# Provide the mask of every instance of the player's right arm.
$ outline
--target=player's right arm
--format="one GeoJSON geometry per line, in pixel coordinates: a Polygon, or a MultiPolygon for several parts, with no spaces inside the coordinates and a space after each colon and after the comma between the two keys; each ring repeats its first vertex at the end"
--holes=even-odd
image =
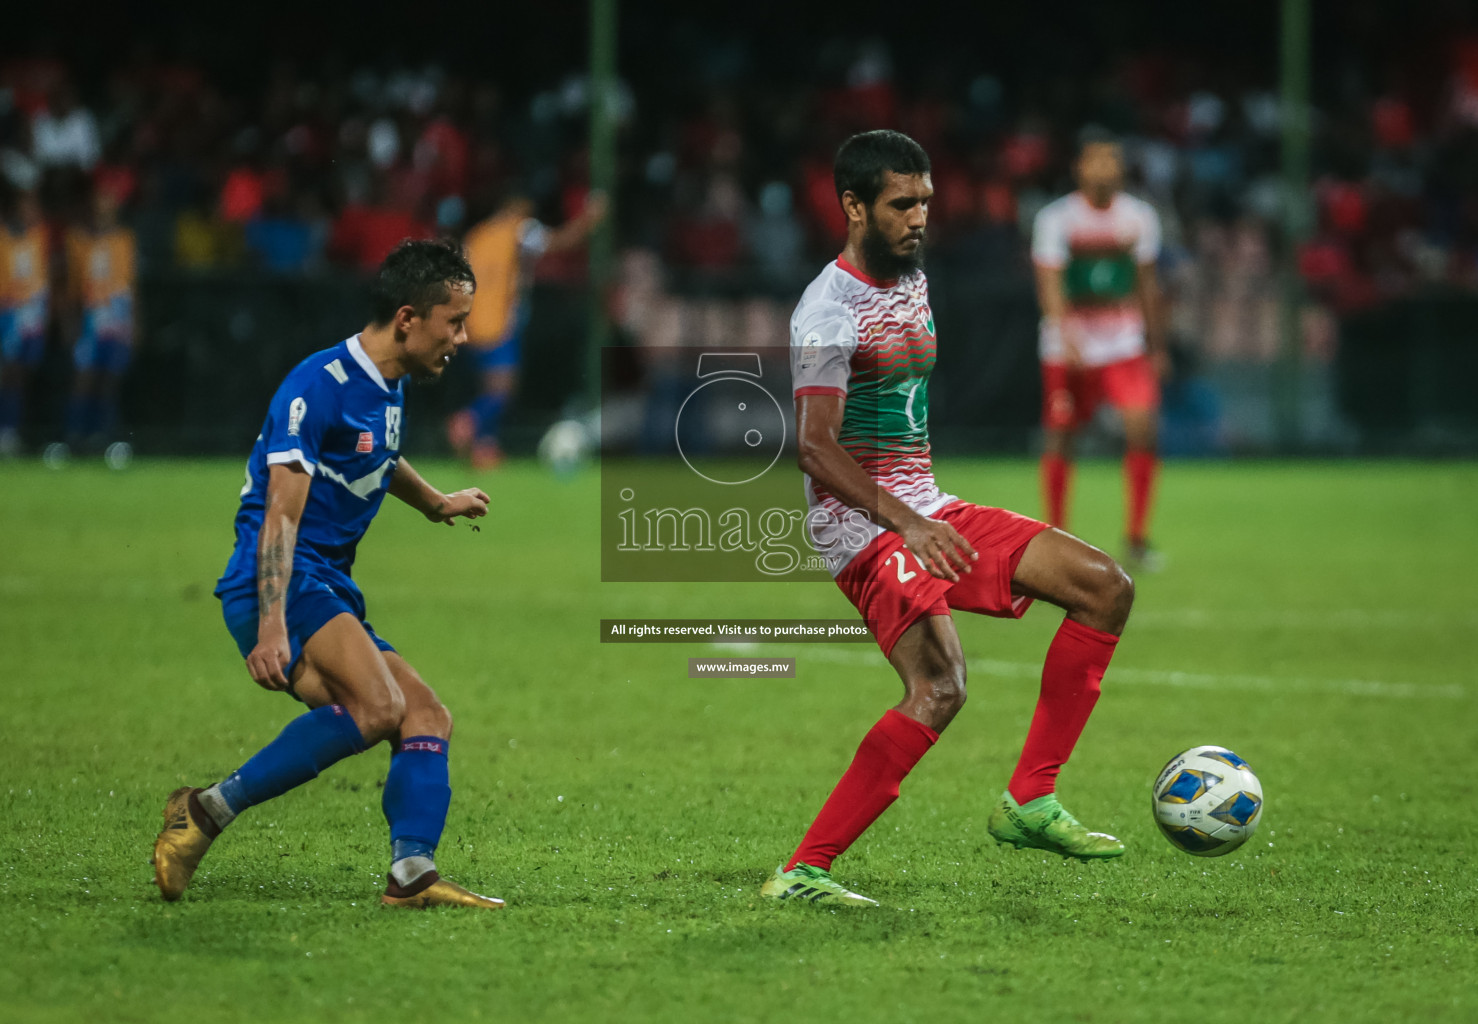
{"type": "Polygon", "coordinates": [[[258,642],[246,659],[248,671],[259,686],[280,691],[288,686],[286,672],[291,660],[286,618],[286,605],[299,529],[326,438],[332,426],[341,420],[339,383],[328,366],[306,365],[291,373],[271,400],[262,436],[266,451],[267,476],[257,548],[258,642]]]}
{"type": "Polygon", "coordinates": [[[1075,331],[1067,319],[1067,304],[1063,282],[1063,271],[1061,267],[1050,267],[1037,264],[1035,268],[1037,291],[1044,322],[1048,329],[1057,331],[1062,343],[1062,348],[1067,365],[1075,367],[1082,365],[1082,358],[1075,331]]]}
{"type": "Polygon", "coordinates": [[[248,671],[258,684],[270,690],[284,690],[288,684],[286,673],[291,657],[286,620],[286,602],[299,526],[307,500],[312,478],[300,463],[294,462],[270,465],[262,526],[258,537],[257,578],[259,616],[257,644],[246,660],[248,671]]]}
{"type": "Polygon", "coordinates": [[[1065,228],[1053,203],[1039,212],[1034,222],[1032,237],[1032,257],[1038,298],[1045,330],[1057,333],[1067,366],[1078,367],[1083,364],[1077,331],[1067,318],[1068,306],[1064,284],[1064,270],[1069,255],[1065,228]]]}
{"type": "Polygon", "coordinates": [[[839,443],[853,357],[858,347],[857,325],[851,314],[839,303],[807,295],[798,309],[791,326],[791,370],[795,392],[799,468],[833,496],[886,529],[897,532],[922,566],[936,577],[958,581],[957,569],[968,571],[977,554],[952,526],[920,515],[873,479],[839,443]]]}
{"type": "Polygon", "coordinates": [[[926,570],[936,577],[958,582],[958,570],[971,571],[971,564],[979,557],[970,544],[950,524],[921,515],[876,482],[838,442],[846,398],[829,394],[803,394],[796,399],[799,468],[831,494],[903,538],[906,547],[926,570]]]}
{"type": "Polygon", "coordinates": [[[592,190],[587,196],[581,212],[558,227],[545,229],[538,250],[539,254],[564,252],[582,245],[599,224],[604,220],[609,210],[609,201],[602,190],[592,190]]]}

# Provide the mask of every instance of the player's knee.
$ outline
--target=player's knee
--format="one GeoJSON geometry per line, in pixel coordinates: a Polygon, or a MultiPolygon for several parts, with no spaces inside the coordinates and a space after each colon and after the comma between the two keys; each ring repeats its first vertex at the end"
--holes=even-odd
{"type": "Polygon", "coordinates": [[[1111,624],[1113,633],[1121,630],[1127,621],[1134,601],[1135,587],[1133,580],[1119,564],[1110,559],[1102,580],[1099,598],[1099,613],[1111,624]]]}
{"type": "Polygon", "coordinates": [[[399,688],[392,683],[374,688],[374,692],[362,695],[356,700],[350,710],[367,745],[372,745],[397,734],[405,715],[405,700],[399,688]]]}
{"type": "Polygon", "coordinates": [[[1115,560],[1103,553],[1096,550],[1076,567],[1074,597],[1064,605],[1072,615],[1094,628],[1116,634],[1120,633],[1128,619],[1134,596],[1134,582],[1115,560]]]}
{"type": "Polygon", "coordinates": [[[952,662],[935,667],[913,680],[909,688],[912,693],[935,712],[949,718],[953,717],[964,705],[967,699],[966,674],[964,663],[952,662]]]}
{"type": "Polygon", "coordinates": [[[452,737],[453,721],[451,713],[445,706],[438,701],[434,701],[432,705],[428,710],[428,717],[433,726],[434,733],[447,739],[452,737]]]}
{"type": "Polygon", "coordinates": [[[936,700],[940,707],[952,716],[962,709],[968,698],[964,668],[962,664],[935,682],[936,700]]]}
{"type": "Polygon", "coordinates": [[[414,684],[405,688],[406,702],[402,726],[402,735],[434,735],[450,739],[453,724],[451,713],[430,688],[425,686],[418,677],[414,677],[414,684]]]}

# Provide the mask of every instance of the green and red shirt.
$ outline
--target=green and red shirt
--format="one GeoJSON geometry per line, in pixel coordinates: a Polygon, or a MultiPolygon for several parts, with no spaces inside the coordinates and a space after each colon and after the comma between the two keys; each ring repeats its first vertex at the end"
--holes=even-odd
{"type": "MultiPolygon", "coordinates": [[[[1106,208],[1094,207],[1081,192],[1074,192],[1048,204],[1037,214],[1033,228],[1032,255],[1036,265],[1061,270],[1069,320],[1073,322],[1081,341],[1081,356],[1087,366],[1098,366],[1136,357],[1145,352],[1145,321],[1138,294],[1140,267],[1157,261],[1161,244],[1161,224],[1153,206],[1135,197],[1118,192],[1106,208]]],[[[1043,321],[1040,337],[1040,356],[1045,363],[1063,363],[1065,355],[1057,326],[1043,321]]]]}
{"type": "MultiPolygon", "coordinates": [[[[829,265],[806,289],[791,319],[791,364],[794,395],[833,394],[846,399],[839,443],[878,484],[915,510],[927,516],[957,498],[939,490],[933,475],[928,430],[928,379],[935,365],[936,337],[925,275],[920,270],[894,281],[875,280],[841,258],[829,265]]],[[[883,530],[806,476],[809,537],[835,575],[883,530]]]]}

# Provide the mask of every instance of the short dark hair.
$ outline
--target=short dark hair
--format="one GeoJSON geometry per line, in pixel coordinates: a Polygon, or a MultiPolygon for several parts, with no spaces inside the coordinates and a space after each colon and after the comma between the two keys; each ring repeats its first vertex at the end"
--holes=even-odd
{"type": "Polygon", "coordinates": [[[846,140],[838,150],[834,162],[834,182],[839,201],[849,191],[870,207],[882,191],[888,172],[909,175],[930,174],[930,161],[925,151],[915,140],[900,132],[884,129],[855,134],[846,140]]]}
{"type": "Polygon", "coordinates": [[[1122,141],[1118,135],[1106,127],[1096,124],[1089,124],[1082,128],[1077,134],[1075,156],[1080,158],[1087,147],[1100,144],[1122,146],[1122,141]]]}
{"type": "Polygon", "coordinates": [[[371,317],[374,325],[383,326],[391,322],[400,308],[410,306],[417,316],[423,317],[436,305],[449,302],[453,285],[476,286],[475,276],[461,248],[450,241],[405,239],[395,246],[379,267],[371,292],[371,317]]]}

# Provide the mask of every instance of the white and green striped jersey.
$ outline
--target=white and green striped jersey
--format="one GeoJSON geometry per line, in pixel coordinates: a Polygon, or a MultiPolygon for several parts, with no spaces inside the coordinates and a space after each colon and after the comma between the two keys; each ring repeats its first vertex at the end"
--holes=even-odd
{"type": "MultiPolygon", "coordinates": [[[[846,399],[839,443],[879,485],[925,516],[957,499],[939,490],[933,475],[928,430],[928,380],[935,364],[936,338],[925,275],[920,270],[894,281],[874,280],[841,258],[826,267],[805,291],[791,319],[791,364],[794,395],[833,394],[846,399]]],[[[883,530],[833,496],[807,475],[805,479],[810,540],[836,575],[883,530]]]]}

